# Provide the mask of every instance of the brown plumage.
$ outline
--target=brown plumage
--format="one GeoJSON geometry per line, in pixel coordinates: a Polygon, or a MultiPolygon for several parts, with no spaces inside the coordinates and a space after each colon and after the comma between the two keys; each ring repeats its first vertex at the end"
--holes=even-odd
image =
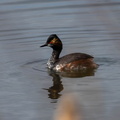
{"type": "Polygon", "coordinates": [[[59,57],[60,54],[62,50],[62,46],[63,46],[61,41],[57,35],[55,34],[51,34],[53,35],[50,35],[46,43],[40,47],[48,46],[52,48],[53,48],[53,50],[51,58],[49,59],[47,64],[48,68],[55,70],[61,72],[59,71],[63,71],[66,70],[64,71],[78,70],[82,70],[91,68],[94,69],[98,67],[98,66],[93,60],[94,57],[90,55],[83,53],[72,53],[64,56],[60,58],[59,57]]]}

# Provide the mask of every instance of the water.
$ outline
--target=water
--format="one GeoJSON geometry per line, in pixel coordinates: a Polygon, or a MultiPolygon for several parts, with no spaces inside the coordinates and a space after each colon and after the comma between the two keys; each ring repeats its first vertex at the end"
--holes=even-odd
{"type": "Polygon", "coordinates": [[[70,91],[76,94],[79,98],[80,103],[83,111],[83,116],[84,120],[119,120],[120,102],[120,51],[120,23],[119,25],[120,17],[120,1],[118,0],[105,1],[105,0],[98,1],[92,0],[91,1],[87,0],[61,1],[52,1],[44,0],[46,1],[30,0],[5,0],[0,2],[0,71],[0,119],[3,120],[52,120],[53,114],[57,106],[57,103],[61,95],[66,91],[70,91]],[[90,54],[94,56],[96,61],[100,66],[97,70],[86,76],[80,76],[76,78],[69,76],[63,76],[61,77],[53,73],[49,73],[46,68],[46,63],[52,51],[50,48],[40,48],[39,46],[45,43],[48,36],[53,33],[57,34],[62,40],[64,45],[64,48],[60,56],[70,53],[75,52],[81,52],[90,54]]]}

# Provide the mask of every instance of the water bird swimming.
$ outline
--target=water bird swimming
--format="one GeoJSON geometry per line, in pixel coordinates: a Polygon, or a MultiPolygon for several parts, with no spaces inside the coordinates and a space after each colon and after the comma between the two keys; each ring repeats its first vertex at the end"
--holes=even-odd
{"type": "Polygon", "coordinates": [[[58,72],[65,71],[74,71],[90,69],[94,69],[98,68],[98,66],[93,60],[94,57],[90,55],[83,53],[72,53],[64,56],[60,58],[59,57],[61,52],[63,48],[63,46],[62,42],[59,37],[55,34],[53,34],[49,36],[45,44],[39,47],[43,47],[48,46],[52,48],[53,50],[52,54],[50,58],[47,63],[47,67],[50,69],[54,70],[58,72]]]}

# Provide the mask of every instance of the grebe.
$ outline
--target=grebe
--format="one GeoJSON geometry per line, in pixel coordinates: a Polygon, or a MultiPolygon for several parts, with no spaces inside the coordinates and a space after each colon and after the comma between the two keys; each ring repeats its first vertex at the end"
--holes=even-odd
{"type": "Polygon", "coordinates": [[[93,60],[94,57],[90,55],[83,53],[72,53],[64,56],[60,58],[59,57],[63,47],[62,41],[60,39],[56,34],[53,34],[49,36],[46,43],[43,45],[39,47],[43,47],[47,46],[51,47],[53,50],[52,55],[49,60],[48,59],[47,66],[48,68],[59,72],[64,71],[72,71],[81,70],[92,69],[96,69],[98,66],[93,60]]]}

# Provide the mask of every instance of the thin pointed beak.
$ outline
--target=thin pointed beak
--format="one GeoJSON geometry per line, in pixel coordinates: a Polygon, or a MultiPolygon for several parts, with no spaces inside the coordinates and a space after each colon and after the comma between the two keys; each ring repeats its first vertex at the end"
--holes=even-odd
{"type": "Polygon", "coordinates": [[[43,45],[39,47],[42,47],[49,46],[46,44],[43,45]]]}

